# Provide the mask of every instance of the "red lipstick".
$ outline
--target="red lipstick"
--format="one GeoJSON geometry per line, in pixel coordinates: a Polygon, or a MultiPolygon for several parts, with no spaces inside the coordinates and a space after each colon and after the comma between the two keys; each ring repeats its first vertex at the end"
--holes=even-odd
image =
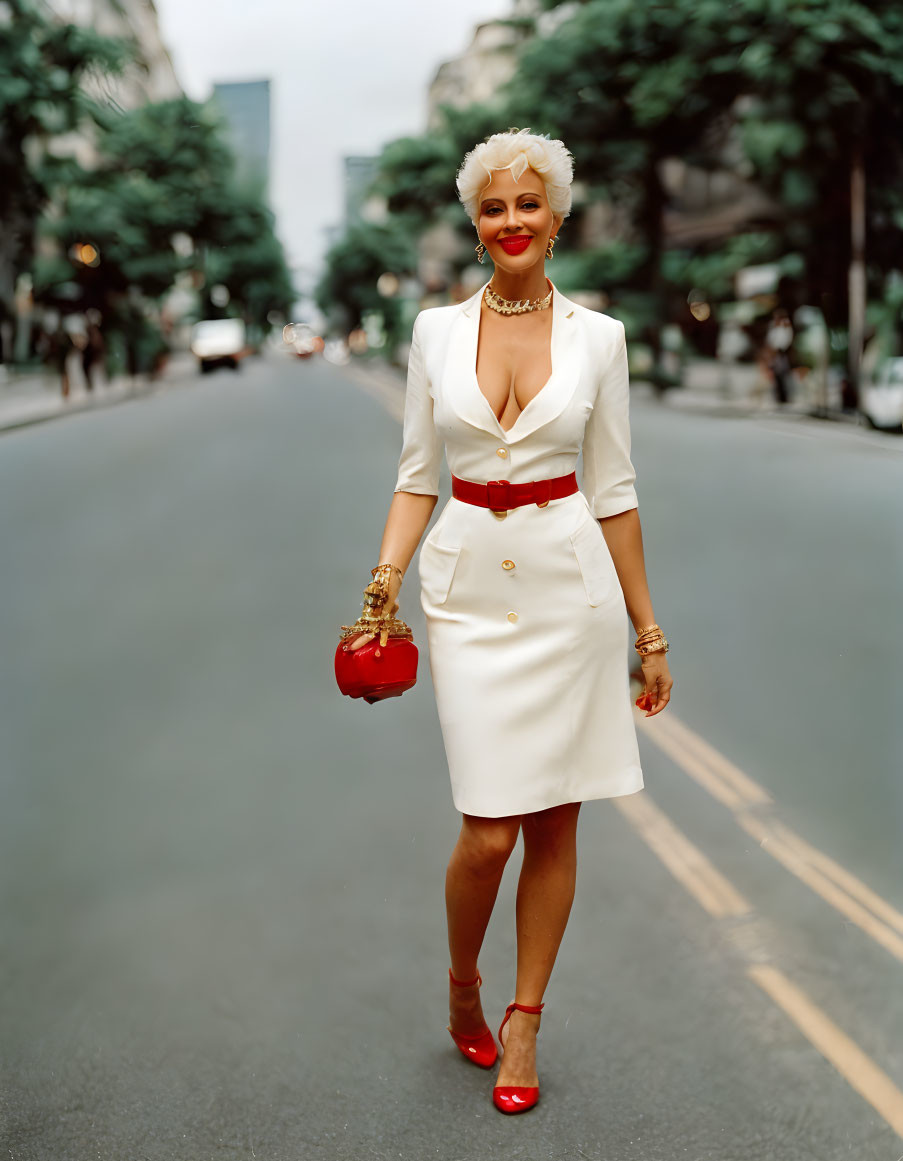
{"type": "Polygon", "coordinates": [[[533,237],[523,235],[519,235],[498,240],[499,244],[506,253],[510,255],[516,255],[524,252],[531,242],[533,237]]]}

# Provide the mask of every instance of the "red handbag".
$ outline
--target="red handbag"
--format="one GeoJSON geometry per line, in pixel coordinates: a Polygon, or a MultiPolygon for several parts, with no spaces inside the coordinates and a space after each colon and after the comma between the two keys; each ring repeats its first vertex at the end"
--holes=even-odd
{"type": "Polygon", "coordinates": [[[382,646],[378,637],[355,650],[346,650],[340,641],[335,654],[335,675],[341,694],[354,698],[362,698],[369,703],[400,695],[416,683],[418,651],[411,638],[391,637],[382,646]]]}
{"type": "Polygon", "coordinates": [[[385,570],[396,567],[385,563],[370,572],[377,578],[364,589],[364,611],[353,626],[341,626],[342,636],[335,653],[335,673],[337,683],[342,694],[372,703],[402,694],[416,683],[418,654],[409,625],[394,615],[397,603],[386,613],[385,608],[387,590],[385,586],[385,570]],[[353,639],[362,632],[376,633],[372,640],[354,650],[345,648],[345,639],[353,639]]]}

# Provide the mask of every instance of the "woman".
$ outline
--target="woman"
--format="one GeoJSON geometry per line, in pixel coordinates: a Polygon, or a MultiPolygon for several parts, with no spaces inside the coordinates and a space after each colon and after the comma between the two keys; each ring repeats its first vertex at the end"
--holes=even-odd
{"type": "MultiPolygon", "coordinates": [[[[422,606],[427,625],[431,671],[455,803],[464,820],[447,870],[446,897],[450,962],[450,1033],[464,1057],[485,1068],[494,1065],[498,1051],[483,1016],[477,960],[506,863],[521,830],[525,845],[516,903],[517,963],[515,994],[498,1034],[504,1053],[492,1100],[502,1113],[526,1112],[539,1098],[535,1044],[545,992],[575,894],[577,816],[582,801],[632,793],[644,787],[629,692],[626,612],[638,632],[648,717],[668,705],[672,683],[665,655],[668,643],[655,623],[646,578],[630,448],[627,364],[623,324],[568,300],[547,279],[543,267],[571,205],[572,158],[562,143],[524,130],[494,134],[467,155],[456,179],[460,198],[477,230],[479,261],[488,253],[495,267],[491,281],[465,303],[423,310],[414,323],[397,482],[381,544],[379,573],[393,614],[402,578],[436,505],[443,441],[454,490],[423,545],[419,561],[422,606]],[[583,448],[582,492],[573,469],[583,448]]],[[[353,650],[374,636],[363,632],[345,639],[353,650]]]]}

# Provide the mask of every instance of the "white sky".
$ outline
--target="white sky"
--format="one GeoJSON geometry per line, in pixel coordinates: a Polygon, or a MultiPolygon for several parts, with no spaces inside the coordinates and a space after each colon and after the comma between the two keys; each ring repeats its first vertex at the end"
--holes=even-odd
{"type": "Polygon", "coordinates": [[[476,24],[510,14],[510,0],[460,0],[434,7],[429,0],[299,0],[156,0],[162,36],[173,60],[178,79],[189,96],[200,101],[209,96],[214,82],[271,79],[271,204],[277,216],[279,233],[292,264],[318,269],[325,249],[324,227],[342,222],[343,210],[341,158],[347,154],[376,154],[389,139],[425,131],[427,89],[440,63],[458,55],[468,46],[476,24]]]}

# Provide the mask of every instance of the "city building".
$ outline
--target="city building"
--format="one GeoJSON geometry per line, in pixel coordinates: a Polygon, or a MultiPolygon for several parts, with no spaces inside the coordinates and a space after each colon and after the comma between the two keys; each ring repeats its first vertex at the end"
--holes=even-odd
{"type": "Polygon", "coordinates": [[[182,91],[171,60],[161,37],[156,8],[152,0],[41,0],[44,8],[64,21],[85,26],[104,36],[129,38],[134,41],[136,48],[135,58],[118,77],[104,77],[97,94],[127,110],[151,101],[160,101],[180,96],[182,91]]]}
{"type": "MultiPolygon", "coordinates": [[[[132,40],[135,54],[119,75],[96,74],[83,82],[84,88],[95,99],[115,109],[130,110],[151,102],[177,98],[183,93],[170,58],[161,37],[154,0],[39,0],[46,11],[63,21],[89,27],[101,35],[132,40]]],[[[85,168],[91,169],[98,162],[91,125],[86,122],[77,132],[57,136],[55,140],[55,152],[72,156],[85,168]]]]}
{"type": "Polygon", "coordinates": [[[470,43],[462,54],[440,65],[429,88],[427,96],[427,132],[439,128],[442,122],[441,105],[464,108],[473,103],[489,102],[497,92],[515,73],[519,49],[536,35],[546,36],[579,6],[576,2],[561,5],[550,11],[544,11],[538,0],[513,0],[510,16],[481,23],[475,29],[470,43]]]}
{"type": "Polygon", "coordinates": [[[228,82],[214,84],[213,99],[222,112],[228,127],[230,140],[236,159],[239,175],[253,184],[260,184],[265,195],[269,187],[270,167],[270,142],[271,102],[270,81],[265,79],[256,81],[228,82]]]}
{"type": "Polygon", "coordinates": [[[375,156],[347,156],[343,158],[345,227],[349,228],[364,222],[374,222],[382,220],[385,212],[384,199],[371,195],[369,189],[377,175],[379,158],[375,156]]]}

